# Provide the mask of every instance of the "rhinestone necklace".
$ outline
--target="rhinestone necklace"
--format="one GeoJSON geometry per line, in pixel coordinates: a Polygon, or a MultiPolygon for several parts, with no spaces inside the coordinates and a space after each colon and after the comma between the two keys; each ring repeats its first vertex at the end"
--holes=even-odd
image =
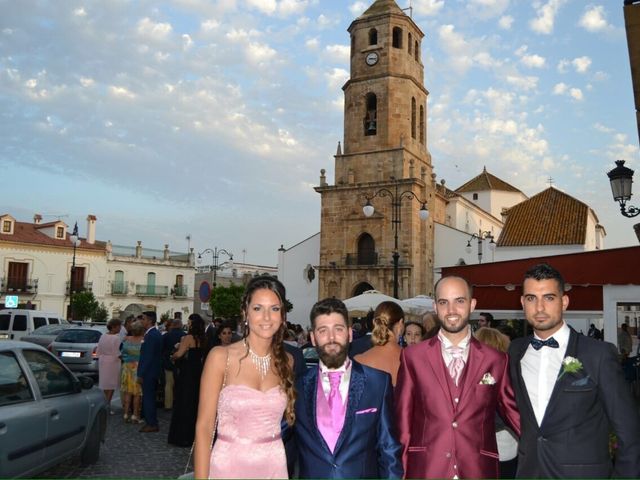
{"type": "Polygon", "coordinates": [[[262,380],[265,378],[270,369],[271,357],[271,353],[264,356],[260,356],[255,353],[244,339],[244,343],[248,350],[252,362],[260,374],[262,380]]]}

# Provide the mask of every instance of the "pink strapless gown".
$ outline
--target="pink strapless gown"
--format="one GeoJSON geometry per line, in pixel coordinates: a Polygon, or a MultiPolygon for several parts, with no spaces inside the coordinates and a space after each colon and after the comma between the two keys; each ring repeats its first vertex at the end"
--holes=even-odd
{"type": "Polygon", "coordinates": [[[211,455],[209,478],[243,479],[281,479],[288,478],[286,457],[283,443],[281,439],[281,422],[287,401],[286,394],[277,386],[265,392],[254,389],[244,385],[227,385],[219,394],[217,436],[211,455]]]}

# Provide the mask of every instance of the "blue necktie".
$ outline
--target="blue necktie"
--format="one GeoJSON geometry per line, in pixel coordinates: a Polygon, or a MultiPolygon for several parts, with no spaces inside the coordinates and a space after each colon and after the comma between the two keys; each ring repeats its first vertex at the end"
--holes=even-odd
{"type": "Polygon", "coordinates": [[[532,346],[535,350],[539,350],[543,347],[546,346],[552,348],[559,348],[559,345],[557,341],[552,337],[546,340],[541,340],[534,337],[535,338],[531,338],[530,342],[532,346]]]}

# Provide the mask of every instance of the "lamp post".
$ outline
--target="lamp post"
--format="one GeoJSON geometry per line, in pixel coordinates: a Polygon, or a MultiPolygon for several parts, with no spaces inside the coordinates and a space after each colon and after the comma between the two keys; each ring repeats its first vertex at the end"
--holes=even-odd
{"type": "Polygon", "coordinates": [[[613,197],[620,205],[620,209],[623,216],[630,218],[634,217],[640,214],[640,208],[632,206],[626,206],[626,202],[629,201],[632,195],[632,187],[634,170],[624,166],[625,160],[615,160],[616,167],[606,174],[609,178],[613,197]]]}
{"type": "Polygon", "coordinates": [[[386,188],[380,188],[371,195],[363,195],[366,199],[366,203],[363,208],[363,212],[366,217],[371,217],[375,211],[375,209],[371,202],[376,197],[386,197],[390,198],[392,207],[392,222],[394,230],[394,250],[392,255],[393,261],[393,294],[394,298],[398,298],[398,279],[399,259],[400,255],[398,251],[398,233],[401,222],[401,207],[403,198],[414,199],[420,203],[421,207],[419,213],[420,219],[424,221],[428,218],[429,214],[425,201],[419,198],[416,194],[409,190],[403,191],[399,191],[399,181],[393,177],[390,178],[395,181],[395,183],[393,191],[386,188]]]}
{"type": "Polygon", "coordinates": [[[484,232],[480,230],[478,234],[472,234],[466,245],[465,249],[467,253],[471,253],[472,250],[471,243],[472,240],[477,239],[477,249],[478,261],[481,265],[482,261],[483,251],[483,246],[484,240],[490,240],[489,245],[489,249],[494,252],[496,245],[493,235],[490,231],[484,231],[484,232]]]}
{"type": "Polygon", "coordinates": [[[212,267],[213,273],[213,288],[216,288],[217,271],[220,267],[219,266],[219,255],[224,254],[228,256],[230,261],[233,261],[233,254],[224,249],[218,249],[218,247],[214,247],[214,249],[208,248],[198,253],[198,260],[201,261],[202,259],[202,255],[207,253],[211,253],[213,258],[213,263],[212,267]]]}
{"type": "Polygon", "coordinates": [[[75,320],[74,311],[74,304],[73,299],[74,289],[75,273],[76,253],[76,249],[80,242],[78,234],[78,227],[76,222],[72,233],[69,238],[73,246],[73,250],[72,263],[71,269],[69,286],[70,302],[70,312],[71,320],[75,320]]]}

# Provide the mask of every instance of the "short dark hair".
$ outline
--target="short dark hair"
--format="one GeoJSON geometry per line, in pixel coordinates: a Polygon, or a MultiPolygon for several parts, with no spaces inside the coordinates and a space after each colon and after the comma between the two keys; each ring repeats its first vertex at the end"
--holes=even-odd
{"type": "Polygon", "coordinates": [[[332,313],[337,313],[342,315],[347,326],[350,327],[350,321],[347,308],[344,303],[340,300],[332,297],[323,299],[315,303],[312,308],[310,314],[310,320],[312,329],[315,329],[315,321],[318,316],[323,315],[328,315],[332,313]]]}
{"type": "Polygon", "coordinates": [[[488,312],[481,312],[480,311],[479,316],[485,317],[490,327],[492,325],[494,318],[492,314],[488,312]]]}
{"type": "Polygon", "coordinates": [[[156,312],[154,311],[145,311],[141,314],[143,315],[153,322],[154,326],[157,322],[157,319],[156,312]]]}
{"type": "Polygon", "coordinates": [[[533,279],[538,281],[545,280],[557,280],[561,295],[564,295],[565,287],[565,282],[560,272],[550,265],[546,263],[542,263],[534,266],[528,269],[525,273],[524,280],[529,279],[533,279]]]}
{"type": "Polygon", "coordinates": [[[454,278],[458,279],[462,281],[466,284],[468,291],[469,298],[473,298],[473,288],[469,282],[464,278],[456,275],[447,275],[449,276],[444,276],[442,277],[435,283],[434,288],[434,296],[437,301],[438,296],[437,295],[437,289],[440,283],[445,280],[454,278]]]}

